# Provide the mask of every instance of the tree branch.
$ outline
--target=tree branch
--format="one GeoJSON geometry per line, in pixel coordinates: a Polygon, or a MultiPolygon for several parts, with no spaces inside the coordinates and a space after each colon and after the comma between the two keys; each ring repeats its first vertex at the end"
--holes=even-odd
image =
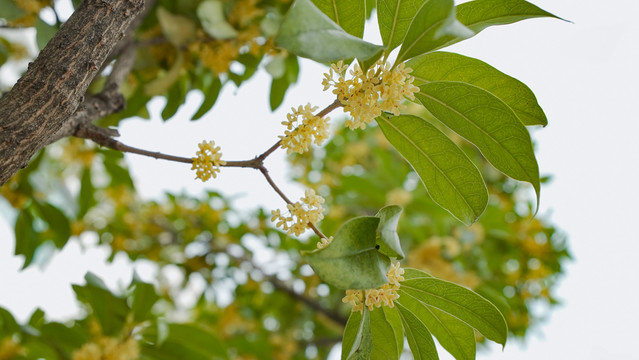
{"type": "Polygon", "coordinates": [[[6,95],[0,98],[0,185],[5,183],[16,171],[26,166],[31,157],[54,137],[82,102],[87,88],[114,47],[124,36],[131,22],[143,10],[144,0],[121,0],[117,1],[95,0],[85,0],[77,9],[46,46],[35,61],[30,64],[25,74],[6,95]]]}

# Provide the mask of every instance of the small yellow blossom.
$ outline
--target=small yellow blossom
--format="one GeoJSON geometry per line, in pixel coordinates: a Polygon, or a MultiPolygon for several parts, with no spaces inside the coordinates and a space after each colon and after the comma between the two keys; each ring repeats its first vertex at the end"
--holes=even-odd
{"type": "Polygon", "coordinates": [[[317,247],[318,249],[322,249],[326,247],[333,241],[333,237],[331,236],[328,238],[322,238],[321,237],[320,242],[317,243],[317,247]]]}
{"type": "Polygon", "coordinates": [[[72,354],[72,360],[135,360],[140,358],[140,351],[138,343],[134,339],[129,338],[123,342],[118,341],[116,338],[108,337],[101,337],[98,341],[86,343],[79,349],[75,350],[72,354]]]}
{"type": "Polygon", "coordinates": [[[192,158],[193,162],[191,170],[196,170],[196,177],[206,182],[210,177],[216,178],[216,174],[220,171],[219,167],[225,165],[225,161],[221,160],[222,153],[220,151],[220,147],[216,147],[214,141],[204,141],[198,145],[200,150],[196,153],[197,157],[192,158]]]}
{"type": "Polygon", "coordinates": [[[286,127],[285,136],[278,136],[281,140],[281,147],[287,150],[287,154],[294,152],[302,154],[307,151],[312,143],[319,145],[329,137],[329,117],[322,117],[316,116],[312,113],[317,110],[317,107],[311,107],[310,103],[303,106],[300,105],[298,108],[291,108],[291,113],[287,114],[287,120],[281,123],[286,127]]]}
{"type": "Polygon", "coordinates": [[[314,224],[322,220],[324,208],[323,207],[324,199],[320,196],[315,194],[314,190],[310,189],[305,192],[305,196],[298,202],[291,204],[287,204],[290,216],[284,216],[279,209],[272,211],[271,221],[276,222],[276,226],[281,228],[289,233],[298,236],[304,232],[308,227],[309,223],[314,224]]]}
{"type": "Polygon", "coordinates": [[[341,61],[332,65],[322,82],[325,91],[331,88],[343,106],[345,111],[349,112],[352,117],[345,124],[351,129],[363,128],[384,111],[399,115],[401,102],[405,98],[415,100],[414,93],[420,89],[413,85],[414,77],[409,75],[413,71],[402,63],[392,67],[390,63],[379,60],[364,73],[357,62],[350,72],[350,79],[346,80],[344,75],[347,67],[341,61]]]}
{"type": "Polygon", "coordinates": [[[397,292],[400,288],[400,282],[405,280],[403,279],[404,269],[401,268],[399,262],[394,261],[387,275],[390,282],[377,289],[355,290],[346,290],[346,296],[341,300],[345,303],[350,303],[353,307],[352,311],[363,311],[364,306],[366,306],[370,312],[371,311],[382,306],[394,307],[394,301],[399,298],[399,294],[397,292]]]}

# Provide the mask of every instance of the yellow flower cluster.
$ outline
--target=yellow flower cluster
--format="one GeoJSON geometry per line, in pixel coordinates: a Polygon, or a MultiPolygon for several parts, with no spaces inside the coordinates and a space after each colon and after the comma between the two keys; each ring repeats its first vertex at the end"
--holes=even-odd
{"type": "Polygon", "coordinates": [[[196,170],[196,177],[206,182],[210,177],[216,178],[216,174],[220,171],[219,167],[225,165],[225,161],[221,160],[222,153],[220,151],[220,147],[216,147],[214,141],[204,141],[198,145],[200,150],[196,153],[197,157],[192,158],[193,161],[191,170],[196,170]]]}
{"type": "Polygon", "coordinates": [[[363,312],[364,306],[366,306],[370,312],[376,307],[378,308],[382,306],[394,307],[394,301],[400,297],[397,292],[400,288],[400,282],[404,280],[404,269],[401,268],[399,262],[394,261],[387,275],[390,282],[377,289],[357,290],[346,290],[346,296],[341,300],[345,303],[350,303],[353,307],[353,311],[358,311],[363,312]]]}
{"type": "Polygon", "coordinates": [[[405,98],[415,100],[414,93],[420,89],[413,85],[414,77],[409,75],[413,71],[402,63],[392,67],[390,63],[379,60],[364,73],[357,62],[350,72],[351,78],[346,80],[344,75],[348,66],[343,64],[342,61],[332,65],[322,82],[325,91],[332,87],[334,93],[344,107],[344,111],[350,112],[352,118],[345,123],[351,129],[363,128],[383,111],[399,115],[401,101],[405,98]]]}
{"type": "Polygon", "coordinates": [[[324,199],[320,196],[315,194],[314,190],[310,189],[305,192],[305,196],[295,203],[286,205],[289,212],[289,216],[282,215],[279,209],[271,211],[272,216],[271,221],[276,222],[276,226],[281,228],[289,233],[298,236],[304,232],[310,223],[314,224],[323,219],[323,213],[324,209],[322,205],[324,203],[324,199]]]}
{"type": "Polygon", "coordinates": [[[138,343],[134,339],[130,338],[123,342],[119,342],[117,339],[110,337],[102,337],[96,342],[90,342],[83,345],[80,349],[76,350],[72,353],[72,360],[135,360],[140,358],[140,351],[138,343]]]}
{"type": "Polygon", "coordinates": [[[25,348],[24,348],[10,336],[7,336],[0,341],[0,360],[8,360],[18,358],[21,354],[20,358],[25,355],[25,348]]]}
{"type": "Polygon", "coordinates": [[[291,113],[287,114],[287,120],[281,123],[287,127],[284,136],[278,136],[281,140],[281,147],[287,150],[287,154],[294,152],[302,154],[307,151],[312,143],[319,145],[329,137],[329,130],[328,117],[318,117],[312,113],[317,110],[317,107],[311,107],[310,103],[303,106],[300,105],[297,109],[291,108],[291,113]]]}

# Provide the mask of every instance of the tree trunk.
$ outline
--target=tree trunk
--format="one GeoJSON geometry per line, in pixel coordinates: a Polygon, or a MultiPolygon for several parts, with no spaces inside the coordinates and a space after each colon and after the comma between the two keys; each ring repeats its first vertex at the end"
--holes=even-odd
{"type": "Polygon", "coordinates": [[[65,23],[33,62],[29,64],[27,71],[9,92],[0,99],[0,185],[4,184],[18,170],[25,167],[36,152],[48,144],[82,102],[87,88],[99,71],[113,48],[125,35],[129,25],[143,9],[145,0],[85,0],[65,23]]]}

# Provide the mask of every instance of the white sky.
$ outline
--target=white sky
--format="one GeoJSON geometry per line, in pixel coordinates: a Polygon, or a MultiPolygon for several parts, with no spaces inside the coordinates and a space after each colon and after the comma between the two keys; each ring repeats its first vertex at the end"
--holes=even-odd
{"type": "MultiPolygon", "coordinates": [[[[533,359],[639,359],[634,344],[639,334],[639,310],[636,305],[639,292],[632,284],[639,273],[639,239],[634,223],[638,217],[639,188],[635,182],[639,174],[639,124],[635,106],[639,100],[639,45],[638,0],[601,1],[589,0],[533,0],[539,7],[575,22],[571,24],[555,20],[539,19],[486,30],[478,36],[448,49],[478,58],[527,84],[536,94],[549,119],[548,127],[534,133],[541,173],[553,176],[554,181],[542,189],[540,214],[547,215],[569,236],[570,248],[575,257],[556,293],[564,304],[553,312],[547,323],[537,328],[525,344],[509,343],[503,352],[498,348],[478,354],[478,359],[522,360],[533,359]]],[[[189,122],[187,118],[202,99],[199,95],[191,96],[187,105],[173,121],[128,121],[121,127],[122,141],[133,146],[189,157],[201,139],[214,139],[222,148],[226,159],[248,159],[270,146],[281,131],[279,124],[288,107],[309,102],[321,106],[332,101],[319,85],[324,68],[304,61],[299,86],[289,93],[282,108],[274,115],[269,114],[267,100],[268,76],[262,74],[238,91],[227,87],[212,112],[203,121],[189,122]]],[[[105,252],[99,249],[81,251],[77,242],[72,242],[42,271],[34,267],[19,273],[21,259],[13,257],[13,234],[6,220],[0,219],[0,304],[24,320],[36,306],[42,307],[51,318],[67,318],[77,312],[69,283],[81,283],[85,272],[91,270],[105,277],[109,285],[125,284],[131,279],[127,261],[119,257],[113,265],[104,265],[105,252]]],[[[196,193],[205,187],[193,181],[189,166],[127,155],[139,188],[144,196],[155,196],[165,190],[196,193]]],[[[206,186],[242,196],[236,202],[243,209],[258,205],[281,207],[281,202],[255,170],[224,169],[220,177],[206,186]]],[[[278,182],[282,184],[286,176],[281,150],[269,159],[267,165],[278,182]]],[[[293,199],[303,192],[298,186],[284,186],[293,199]]],[[[441,359],[450,359],[444,352],[440,352],[441,359]]]]}

